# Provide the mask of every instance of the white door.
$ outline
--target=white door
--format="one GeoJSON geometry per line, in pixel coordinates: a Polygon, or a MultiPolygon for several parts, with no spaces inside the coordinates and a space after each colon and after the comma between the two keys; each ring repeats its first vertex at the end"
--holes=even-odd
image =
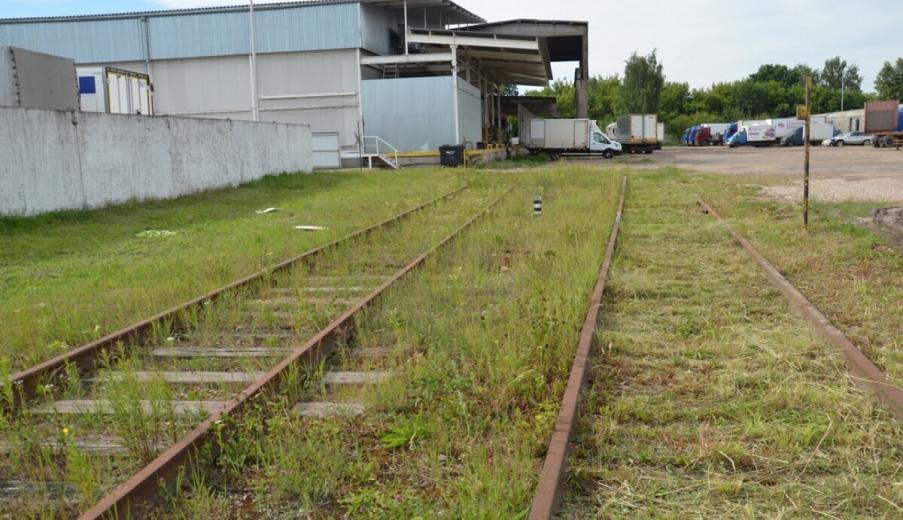
{"type": "Polygon", "coordinates": [[[530,144],[535,147],[545,147],[545,120],[530,120],[530,144]]]}
{"type": "Polygon", "coordinates": [[[583,120],[576,120],[574,123],[574,140],[573,138],[574,148],[585,148],[589,146],[588,138],[589,136],[589,121],[583,120]]]}
{"type": "Polygon", "coordinates": [[[314,133],[312,136],[313,165],[315,169],[335,169],[341,167],[341,159],[339,141],[339,132],[332,133],[314,133]]]}

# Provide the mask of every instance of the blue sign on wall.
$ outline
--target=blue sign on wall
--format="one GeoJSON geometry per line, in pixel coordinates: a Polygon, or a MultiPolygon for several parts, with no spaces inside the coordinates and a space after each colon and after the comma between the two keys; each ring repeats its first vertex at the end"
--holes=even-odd
{"type": "Polygon", "coordinates": [[[96,94],[96,88],[95,77],[91,76],[83,76],[78,78],[79,82],[79,92],[82,94],[96,94]]]}

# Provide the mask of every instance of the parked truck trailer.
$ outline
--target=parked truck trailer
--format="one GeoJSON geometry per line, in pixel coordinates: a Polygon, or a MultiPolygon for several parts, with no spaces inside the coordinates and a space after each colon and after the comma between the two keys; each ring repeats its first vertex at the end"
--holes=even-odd
{"type": "Polygon", "coordinates": [[[903,145],[903,109],[898,100],[867,101],[864,108],[865,114],[865,133],[874,136],[872,142],[875,147],[893,147],[900,149],[903,145]]]}
{"type": "Polygon", "coordinates": [[[658,124],[657,114],[630,114],[618,118],[617,122],[610,125],[606,128],[609,138],[620,143],[625,153],[651,153],[656,150],[660,150],[663,137],[663,125],[658,124]]]}
{"type": "Polygon", "coordinates": [[[597,125],[595,121],[587,119],[530,119],[528,123],[528,132],[522,144],[533,154],[546,153],[553,159],[565,154],[596,154],[608,158],[622,154],[622,148],[620,144],[607,138],[597,125]]]}

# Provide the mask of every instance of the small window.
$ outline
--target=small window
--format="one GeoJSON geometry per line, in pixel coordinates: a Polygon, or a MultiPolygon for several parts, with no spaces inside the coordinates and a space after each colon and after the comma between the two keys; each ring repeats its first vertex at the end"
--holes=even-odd
{"type": "Polygon", "coordinates": [[[79,92],[82,94],[96,94],[96,85],[94,76],[84,76],[78,78],[79,86],[79,92]]]}

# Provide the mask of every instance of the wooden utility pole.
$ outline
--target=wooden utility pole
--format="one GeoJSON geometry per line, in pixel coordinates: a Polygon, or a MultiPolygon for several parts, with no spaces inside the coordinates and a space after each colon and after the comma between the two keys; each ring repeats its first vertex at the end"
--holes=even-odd
{"type": "Polygon", "coordinates": [[[808,231],[809,217],[809,202],[810,180],[810,152],[811,130],[811,108],[812,86],[812,77],[807,75],[805,85],[805,115],[804,144],[805,148],[804,171],[804,193],[803,197],[804,201],[804,226],[808,231]]]}

